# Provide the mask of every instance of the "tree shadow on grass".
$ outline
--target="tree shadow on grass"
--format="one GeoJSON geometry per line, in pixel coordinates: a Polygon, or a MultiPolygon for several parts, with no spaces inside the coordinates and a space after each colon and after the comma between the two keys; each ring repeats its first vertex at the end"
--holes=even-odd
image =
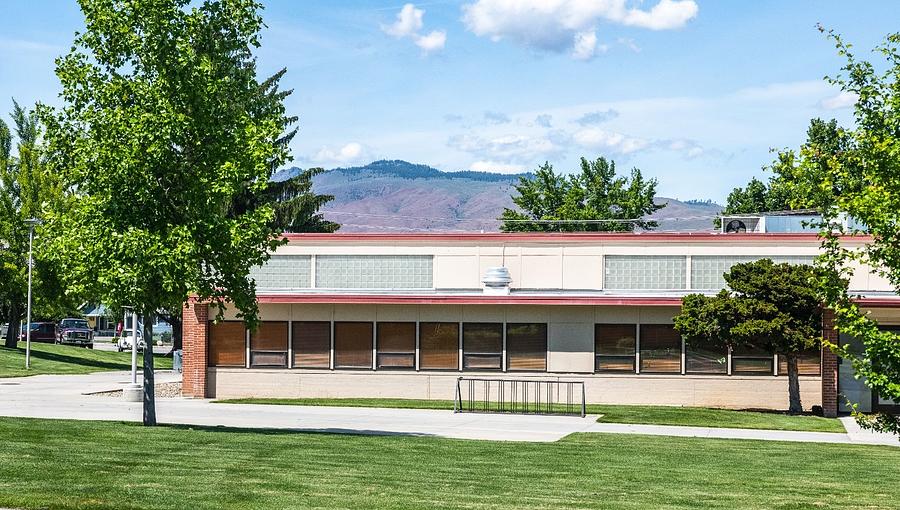
{"type": "Polygon", "coordinates": [[[225,433],[248,433],[275,436],[305,434],[328,435],[341,435],[365,437],[378,436],[434,437],[439,437],[433,434],[391,431],[368,429],[328,428],[263,428],[233,427],[218,425],[213,426],[207,425],[167,424],[158,424],[159,427],[177,430],[225,433]]]}
{"type": "MultiPolygon", "coordinates": [[[[90,368],[96,368],[102,370],[130,370],[130,362],[123,362],[107,361],[96,359],[63,354],[32,349],[30,356],[35,359],[90,368]]],[[[25,352],[25,348],[17,347],[16,350],[24,356],[25,352]]],[[[154,359],[156,360],[162,357],[161,355],[154,355],[154,359]]]]}

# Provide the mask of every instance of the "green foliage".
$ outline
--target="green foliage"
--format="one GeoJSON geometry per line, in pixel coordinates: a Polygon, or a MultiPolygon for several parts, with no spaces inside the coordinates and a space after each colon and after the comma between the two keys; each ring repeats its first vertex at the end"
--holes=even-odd
{"type": "MultiPolygon", "coordinates": [[[[14,345],[18,334],[18,322],[23,319],[26,306],[29,228],[25,222],[28,218],[43,216],[46,210],[58,203],[62,194],[58,179],[47,169],[43,147],[40,140],[40,125],[34,112],[27,111],[13,100],[13,130],[0,118],[0,239],[6,247],[0,250],[0,322],[9,322],[13,325],[9,330],[9,345],[14,345]]],[[[33,273],[33,319],[47,318],[52,319],[71,314],[78,305],[77,296],[68,296],[61,292],[56,265],[47,256],[47,248],[42,234],[47,230],[38,226],[34,243],[35,267],[33,273]]]]}
{"type": "Polygon", "coordinates": [[[500,229],[505,232],[528,231],[551,232],[594,231],[632,231],[636,228],[649,229],[657,227],[657,222],[643,218],[664,207],[654,203],[657,181],[653,179],[645,180],[637,167],[631,171],[630,177],[617,176],[615,162],[601,157],[593,162],[581,157],[580,173],[569,175],[557,174],[548,162],[538,168],[532,177],[522,176],[515,187],[518,194],[512,198],[521,211],[505,209],[499,219],[503,221],[500,229]]]}
{"type": "Polygon", "coordinates": [[[331,195],[316,195],[312,189],[312,178],[325,171],[321,168],[312,168],[301,171],[291,178],[279,181],[270,181],[267,188],[259,192],[246,192],[240,195],[232,207],[232,212],[244,212],[265,207],[273,207],[272,228],[277,232],[333,232],[340,228],[339,224],[327,220],[318,212],[321,207],[335,198],[331,195]]]}
{"type": "Polygon", "coordinates": [[[801,412],[796,362],[796,354],[818,345],[821,341],[821,307],[819,297],[811,285],[817,272],[811,265],[774,264],[769,258],[749,263],[737,264],[724,276],[729,288],[712,297],[696,293],[684,297],[680,314],[674,318],[675,329],[682,334],[687,344],[698,347],[747,347],[761,349],[771,354],[785,354],[788,358],[788,369],[791,412],[801,412]]]}
{"type": "Polygon", "coordinates": [[[51,168],[65,181],[66,207],[47,215],[53,253],[64,271],[69,292],[94,295],[111,308],[135,304],[146,318],[161,309],[179,309],[190,294],[217,303],[230,302],[253,327],[258,316],[254,285],[248,274],[250,267],[263,263],[279,242],[271,203],[235,211],[234,205],[241,195],[266,193],[270,175],[288,159],[287,143],[295,132],[286,130],[295,119],[286,115],[282,99],[289,93],[277,90],[283,71],[260,83],[252,50],[259,46],[259,33],[263,25],[259,2],[248,0],[190,2],[186,0],[80,0],[88,29],[76,36],[71,52],[57,60],[56,72],[62,83],[63,109],[40,108],[46,126],[51,168]]]}
{"type": "MultiPolygon", "coordinates": [[[[848,282],[854,268],[861,264],[874,268],[891,283],[894,289],[900,289],[900,129],[900,33],[890,34],[876,51],[886,61],[878,66],[855,57],[850,46],[831,30],[826,35],[835,43],[838,54],[846,60],[841,74],[828,80],[843,91],[858,96],[854,109],[854,130],[839,130],[840,138],[837,144],[806,145],[801,148],[792,172],[794,186],[812,189],[825,218],[822,231],[824,252],[818,263],[826,270],[820,275],[818,289],[823,300],[834,311],[836,327],[841,333],[860,339],[864,352],[854,352],[847,346],[829,346],[838,354],[851,362],[857,377],[863,378],[868,386],[881,397],[900,401],[900,338],[897,334],[879,329],[878,324],[863,312],[848,291],[848,282]],[[871,236],[863,239],[863,246],[849,245],[843,236],[860,233],[858,228],[841,226],[844,215],[859,220],[871,236]]],[[[862,425],[900,434],[900,419],[888,416],[866,417],[859,415],[862,425]]]]}
{"type": "MultiPolygon", "coordinates": [[[[836,190],[823,188],[821,179],[827,163],[825,155],[841,153],[846,150],[850,141],[847,133],[838,125],[836,120],[825,121],[821,119],[812,119],[807,132],[807,140],[801,150],[817,159],[816,172],[810,173],[807,168],[801,169],[798,165],[798,155],[793,151],[788,149],[778,152],[776,159],[768,168],[773,174],[766,183],[754,177],[745,187],[734,188],[728,197],[726,206],[722,213],[726,215],[781,211],[827,207],[829,203],[828,197],[833,196],[836,190]]],[[[718,227],[720,221],[717,217],[714,224],[718,227]]]]}

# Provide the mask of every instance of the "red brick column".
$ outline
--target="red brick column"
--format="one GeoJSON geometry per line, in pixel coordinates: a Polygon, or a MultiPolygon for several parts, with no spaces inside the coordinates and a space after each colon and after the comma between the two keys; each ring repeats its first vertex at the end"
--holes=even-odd
{"type": "Polygon", "coordinates": [[[182,394],[187,397],[203,398],[206,396],[207,364],[208,305],[191,299],[183,307],[183,357],[182,394]]]}
{"type": "MultiPolygon", "coordinates": [[[[838,357],[828,348],[824,346],[822,354],[821,366],[822,374],[822,405],[824,417],[837,417],[838,405],[838,357]]],[[[833,311],[826,309],[823,314],[823,319],[822,328],[824,341],[834,344],[838,344],[839,334],[834,325],[833,320],[834,316],[833,311]]]]}

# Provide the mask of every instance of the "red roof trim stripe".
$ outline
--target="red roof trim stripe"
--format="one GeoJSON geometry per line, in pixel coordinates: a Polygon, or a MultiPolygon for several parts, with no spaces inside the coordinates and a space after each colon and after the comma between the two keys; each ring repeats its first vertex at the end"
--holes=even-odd
{"type": "Polygon", "coordinates": [[[335,294],[281,294],[277,295],[258,295],[258,303],[300,303],[333,304],[343,303],[350,304],[485,304],[496,305],[500,304],[563,305],[606,305],[677,306],[681,305],[681,299],[677,297],[654,298],[650,297],[617,297],[525,296],[452,296],[398,295],[357,295],[335,294]]]}
{"type": "MultiPolygon", "coordinates": [[[[691,242],[783,242],[819,242],[819,236],[815,233],[770,233],[748,234],[726,234],[711,232],[656,232],[632,233],[598,232],[558,233],[434,233],[283,233],[284,238],[290,241],[339,242],[362,242],[366,243],[389,242],[476,242],[480,241],[503,242],[587,242],[610,241],[662,242],[672,241],[691,242]]],[[[844,241],[870,242],[873,237],[864,235],[842,237],[844,241]]]]}
{"type": "MultiPolygon", "coordinates": [[[[289,303],[328,304],[402,304],[489,305],[569,305],[620,306],[681,306],[681,297],[638,297],[616,296],[441,296],[411,295],[359,295],[337,294],[262,294],[257,297],[259,304],[285,304],[289,303]]],[[[862,298],[857,302],[865,307],[878,308],[900,308],[900,298],[862,298]]]]}

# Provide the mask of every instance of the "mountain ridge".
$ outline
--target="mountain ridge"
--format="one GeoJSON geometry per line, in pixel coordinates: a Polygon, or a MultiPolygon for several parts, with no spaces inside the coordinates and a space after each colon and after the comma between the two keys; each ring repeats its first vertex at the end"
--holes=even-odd
{"type": "MultiPolygon", "coordinates": [[[[498,231],[501,223],[497,219],[505,208],[515,208],[511,196],[519,177],[529,177],[531,173],[509,174],[469,171],[445,172],[426,165],[410,163],[402,160],[379,160],[363,166],[333,168],[313,177],[313,188],[316,193],[334,195],[336,199],[321,209],[325,217],[342,225],[342,232],[440,231],[461,232],[498,231]]],[[[722,206],[708,200],[681,201],[664,197],[657,197],[657,203],[667,203],[666,207],[649,216],[660,221],[660,230],[675,231],[708,231],[713,229],[713,218],[722,211],[722,206]]],[[[272,180],[280,181],[297,175],[302,169],[294,167],[277,171],[272,180]]]]}

